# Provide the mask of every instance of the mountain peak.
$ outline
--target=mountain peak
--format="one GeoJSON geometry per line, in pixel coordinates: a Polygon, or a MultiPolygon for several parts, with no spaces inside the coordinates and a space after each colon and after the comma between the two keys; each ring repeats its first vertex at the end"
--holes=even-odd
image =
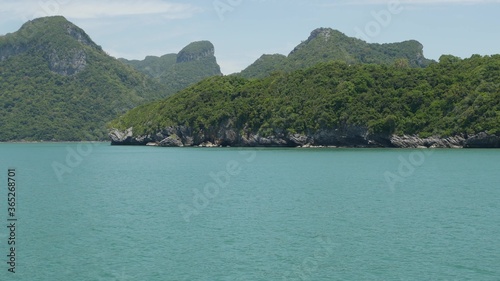
{"type": "Polygon", "coordinates": [[[423,45],[414,40],[410,40],[398,43],[379,44],[377,43],[368,43],[355,37],[350,37],[339,31],[331,28],[318,28],[313,30],[307,40],[303,41],[291,51],[287,57],[270,56],[262,57],[244,70],[239,75],[248,78],[261,78],[269,75],[275,71],[290,71],[312,67],[321,62],[340,61],[350,64],[383,64],[390,65],[401,59],[408,60],[410,67],[424,67],[433,62],[425,58],[423,54],[423,45]]]}
{"type": "Polygon", "coordinates": [[[312,44],[317,41],[323,48],[327,43],[333,44],[342,42],[346,41],[350,38],[343,33],[337,30],[330,28],[318,28],[313,30],[310,35],[308,39],[297,46],[292,51],[289,55],[293,55],[303,48],[306,48],[312,44]]]}
{"type": "Polygon", "coordinates": [[[189,44],[184,48],[180,51],[177,57],[177,63],[189,62],[203,59],[209,57],[213,57],[215,54],[215,48],[213,44],[209,41],[198,41],[189,44]]]}
{"type": "Polygon", "coordinates": [[[307,41],[311,41],[317,38],[322,38],[326,40],[324,41],[328,41],[331,37],[337,37],[342,36],[346,37],[346,35],[339,31],[331,28],[319,28],[312,31],[310,36],[307,41]]]}
{"type": "Polygon", "coordinates": [[[44,36],[51,35],[69,36],[78,42],[91,47],[98,49],[100,49],[100,47],[92,41],[85,31],[80,28],[72,23],[62,16],[53,16],[47,17],[39,18],[29,21],[23,25],[17,33],[24,35],[28,39],[39,39],[44,36]]]}
{"type": "Polygon", "coordinates": [[[80,28],[61,16],[38,18],[26,23],[16,32],[0,37],[0,62],[13,57],[27,53],[36,53],[43,57],[48,62],[50,70],[58,74],[65,76],[75,75],[84,70],[87,64],[87,56],[90,51],[95,51],[103,53],[102,48],[93,42],[89,36],[80,28]]]}
{"type": "Polygon", "coordinates": [[[0,37],[0,107],[5,114],[0,114],[0,123],[5,130],[0,130],[0,141],[19,140],[93,140],[102,139],[106,131],[105,124],[125,111],[143,103],[166,96],[166,87],[121,63],[101,50],[83,30],[62,17],[51,17],[37,19],[26,23],[16,32],[0,37]]]}
{"type": "Polygon", "coordinates": [[[168,86],[168,92],[172,94],[200,81],[211,76],[218,76],[222,75],[220,68],[216,60],[214,45],[208,41],[200,41],[191,43],[185,47],[177,54],[167,54],[160,57],[148,56],[143,61],[121,59],[122,62],[131,66],[137,70],[160,82],[161,83],[168,86]]]}

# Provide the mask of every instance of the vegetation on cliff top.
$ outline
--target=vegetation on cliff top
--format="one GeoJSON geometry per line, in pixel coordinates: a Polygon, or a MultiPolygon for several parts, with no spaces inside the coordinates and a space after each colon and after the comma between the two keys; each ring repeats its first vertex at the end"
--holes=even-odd
{"type": "Polygon", "coordinates": [[[133,126],[135,135],[153,134],[168,126],[184,125],[197,130],[220,128],[228,124],[246,133],[250,132],[268,136],[281,132],[309,134],[323,128],[336,128],[347,125],[368,127],[372,133],[391,134],[417,134],[423,137],[434,135],[446,136],[460,134],[472,134],[481,132],[500,133],[500,55],[482,57],[475,55],[464,60],[451,56],[442,56],[439,62],[426,68],[410,68],[405,64],[397,63],[393,65],[358,64],[352,65],[342,62],[323,63],[311,68],[290,73],[275,73],[267,78],[249,80],[238,77],[216,77],[205,80],[164,100],[141,106],[113,121],[109,126],[123,130],[133,126]]]}
{"type": "Polygon", "coordinates": [[[119,59],[123,62],[133,67],[137,70],[151,77],[166,86],[166,90],[169,95],[175,93],[204,79],[213,76],[221,76],[222,74],[219,66],[214,55],[215,48],[211,42],[207,41],[198,41],[190,44],[184,48],[177,54],[169,54],[159,57],[150,56],[141,61],[133,60],[119,59]]]}
{"type": "MultiPolygon", "coordinates": [[[[317,29],[287,57],[280,55],[263,56],[256,64],[250,80],[237,76],[209,78],[167,99],[141,106],[112,121],[110,126],[120,129],[133,127],[136,135],[153,134],[168,126],[185,125],[195,130],[207,130],[230,126],[244,132],[258,133],[267,136],[282,132],[307,134],[322,129],[330,129],[348,125],[368,127],[373,133],[436,135],[472,134],[484,131],[496,134],[500,133],[500,55],[482,57],[477,55],[464,60],[451,56],[442,56],[439,62],[420,69],[431,62],[423,57],[421,45],[415,41],[383,45],[371,44],[352,38],[330,29],[317,29]]],[[[28,22],[17,32],[0,37],[0,141],[25,140],[93,140],[106,138],[106,123],[140,104],[166,97],[170,93],[211,75],[221,75],[215,60],[213,45],[207,41],[194,42],[175,55],[167,55],[161,58],[149,57],[143,62],[132,62],[153,78],[149,78],[106,54],[85,32],[62,17],[47,17],[28,22]]]]}
{"type": "Polygon", "coordinates": [[[356,38],[349,37],[339,31],[328,28],[320,28],[313,31],[308,39],[299,44],[288,56],[280,55],[264,55],[254,63],[237,75],[246,78],[263,78],[275,71],[283,71],[288,72],[315,66],[319,63],[335,61],[342,61],[348,64],[383,64],[390,65],[399,60],[403,60],[407,61],[410,67],[426,67],[434,61],[426,59],[423,54],[423,46],[418,41],[412,40],[399,43],[383,44],[371,44],[356,38]]]}
{"type": "Polygon", "coordinates": [[[107,138],[106,123],[139,104],[167,96],[163,86],[106,54],[85,32],[62,17],[49,17],[34,20],[24,24],[19,31],[0,37],[0,109],[0,141],[25,140],[33,141],[70,140],[103,140],[107,138]]]}

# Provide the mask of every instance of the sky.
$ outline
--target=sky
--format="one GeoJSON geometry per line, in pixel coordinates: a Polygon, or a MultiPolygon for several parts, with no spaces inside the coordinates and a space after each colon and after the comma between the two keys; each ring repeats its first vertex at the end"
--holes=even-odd
{"type": "Polygon", "coordinates": [[[148,55],[159,56],[170,53],[177,53],[192,41],[209,40],[215,45],[216,56],[223,73],[228,74],[241,71],[264,54],[288,54],[302,41],[306,40],[314,29],[324,27],[336,29],[351,37],[356,37],[371,43],[391,43],[414,39],[424,44],[424,55],[428,58],[438,60],[441,55],[449,54],[464,58],[474,54],[489,55],[500,53],[500,0],[356,0],[352,1],[334,0],[196,0],[188,1],[166,0],[0,0],[0,34],[12,33],[18,30],[25,21],[44,16],[61,15],[86,31],[95,42],[111,55],[118,58],[141,59],[148,55]]]}

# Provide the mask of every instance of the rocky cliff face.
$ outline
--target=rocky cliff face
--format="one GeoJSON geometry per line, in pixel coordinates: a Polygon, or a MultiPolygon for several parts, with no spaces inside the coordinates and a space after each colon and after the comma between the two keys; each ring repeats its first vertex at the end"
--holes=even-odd
{"type": "Polygon", "coordinates": [[[320,63],[336,61],[341,61],[350,64],[383,64],[390,65],[402,59],[407,59],[411,67],[425,67],[434,62],[425,58],[423,52],[423,45],[417,41],[412,40],[396,43],[385,44],[369,43],[357,38],[349,37],[340,31],[329,28],[319,28],[312,31],[309,37],[298,45],[284,58],[280,58],[277,64],[276,57],[274,63],[263,63],[262,58],[252,64],[237,75],[247,78],[260,78],[268,76],[273,72],[278,71],[282,71],[287,72],[312,67],[320,63]]]}
{"type": "Polygon", "coordinates": [[[62,17],[45,17],[26,22],[18,31],[0,37],[0,81],[0,108],[4,114],[0,114],[0,141],[57,141],[102,140],[107,136],[106,124],[120,114],[145,102],[159,99],[165,97],[165,87],[124,65],[104,52],[101,47],[95,44],[84,31],[62,17]]]}
{"type": "Polygon", "coordinates": [[[469,148],[500,148],[500,137],[495,135],[489,135],[483,132],[477,135],[470,137],[464,145],[464,147],[469,148]]]}
{"type": "Polygon", "coordinates": [[[290,53],[290,55],[293,55],[303,48],[307,48],[307,47],[312,41],[319,38],[322,43],[324,41],[326,44],[332,36],[341,37],[341,38],[346,36],[340,32],[339,31],[328,28],[320,28],[313,30],[307,40],[304,41],[293,49],[290,53]]]}
{"type": "Polygon", "coordinates": [[[92,49],[102,53],[102,48],[93,42],[89,36],[81,29],[68,21],[62,17],[49,17],[47,18],[41,18],[25,23],[18,32],[0,37],[0,62],[5,61],[16,56],[26,54],[32,54],[41,55],[46,60],[51,71],[60,75],[67,76],[75,75],[84,70],[87,65],[87,51],[92,49]]]}
{"type": "Polygon", "coordinates": [[[215,55],[215,49],[213,44],[208,41],[198,41],[190,44],[185,47],[177,54],[167,54],[160,57],[148,56],[143,61],[133,60],[119,59],[124,63],[129,65],[141,72],[156,80],[162,84],[167,88],[165,93],[167,96],[175,93],[199,82],[209,77],[222,75],[220,67],[217,62],[215,55]]]}
{"type": "Polygon", "coordinates": [[[87,46],[101,50],[100,49],[102,48],[95,43],[94,43],[91,39],[83,30],[72,24],[67,23],[65,27],[66,29],[66,33],[80,43],[87,46]]]}
{"type": "Polygon", "coordinates": [[[207,41],[201,41],[195,42],[190,44],[180,51],[177,57],[177,63],[184,63],[194,61],[201,60],[205,58],[212,57],[215,55],[215,47],[211,42],[207,41]]]}
{"type": "Polygon", "coordinates": [[[500,137],[490,135],[483,133],[470,137],[458,136],[443,138],[436,137],[422,138],[415,136],[405,136],[370,134],[367,128],[361,127],[349,127],[333,129],[324,129],[309,135],[297,134],[287,134],[283,133],[265,137],[258,134],[242,134],[237,130],[227,124],[216,130],[206,130],[194,131],[190,128],[183,126],[168,127],[155,135],[151,135],[134,137],[133,127],[123,132],[114,129],[109,133],[113,145],[154,145],[167,147],[214,146],[253,147],[367,147],[414,148],[500,148],[500,137]]]}
{"type": "Polygon", "coordinates": [[[87,64],[87,56],[84,50],[74,50],[69,53],[62,56],[56,52],[49,54],[47,59],[49,63],[49,67],[51,71],[63,76],[71,76],[79,73],[84,70],[87,64]]]}

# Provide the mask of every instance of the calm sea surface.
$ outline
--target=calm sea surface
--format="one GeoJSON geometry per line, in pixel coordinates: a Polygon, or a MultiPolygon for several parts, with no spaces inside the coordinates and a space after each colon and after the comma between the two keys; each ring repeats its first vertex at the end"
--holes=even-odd
{"type": "Polygon", "coordinates": [[[500,150],[288,149],[218,149],[134,147],[113,147],[107,144],[0,144],[0,280],[54,281],[91,280],[374,280],[500,280],[500,150]],[[9,238],[7,175],[9,168],[14,168],[16,184],[15,274],[8,272],[9,238]]]}

